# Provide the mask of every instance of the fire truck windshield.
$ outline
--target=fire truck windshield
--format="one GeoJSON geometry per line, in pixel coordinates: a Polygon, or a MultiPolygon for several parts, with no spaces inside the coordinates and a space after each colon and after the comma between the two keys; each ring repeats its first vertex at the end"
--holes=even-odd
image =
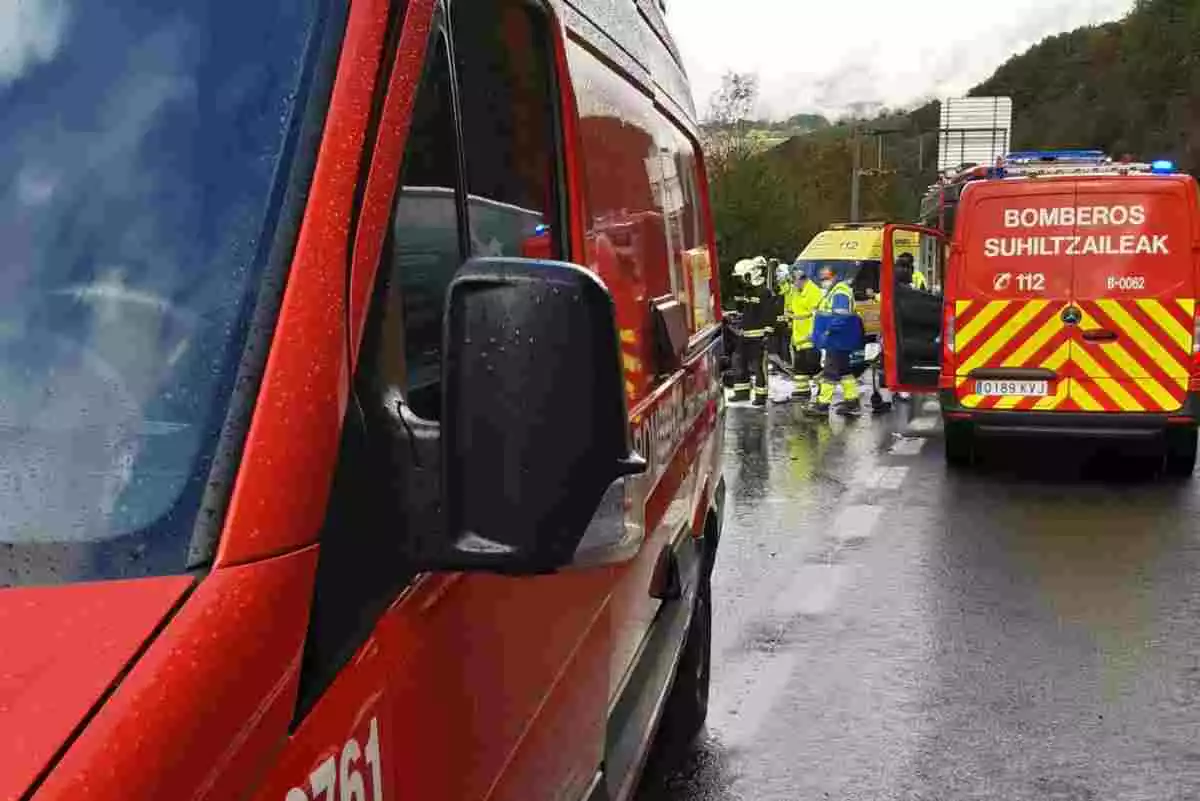
{"type": "Polygon", "coordinates": [[[241,357],[290,158],[307,44],[323,0],[215,0],[187,3],[145,3],[138,0],[32,0],[0,6],[0,120],[0,457],[0,587],[182,572],[241,357]]]}

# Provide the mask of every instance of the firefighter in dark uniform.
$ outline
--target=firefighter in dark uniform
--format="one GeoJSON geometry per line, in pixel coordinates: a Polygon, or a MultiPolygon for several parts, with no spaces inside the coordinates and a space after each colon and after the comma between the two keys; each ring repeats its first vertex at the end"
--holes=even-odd
{"type": "Polygon", "coordinates": [[[749,369],[746,365],[743,330],[745,323],[745,313],[750,303],[751,289],[748,278],[754,264],[753,259],[741,259],[734,265],[733,274],[735,293],[732,298],[735,313],[729,327],[734,343],[732,363],[733,373],[730,402],[750,401],[752,388],[749,369]]]}
{"type": "Polygon", "coordinates": [[[754,405],[765,406],[768,398],[768,388],[766,372],[766,346],[768,337],[773,333],[773,307],[771,303],[771,294],[767,286],[766,259],[760,257],[740,261],[735,267],[734,272],[741,285],[741,292],[735,299],[741,318],[739,345],[740,367],[733,389],[732,401],[743,401],[752,398],[754,405]]]}
{"type": "Polygon", "coordinates": [[[731,392],[728,399],[732,402],[746,401],[750,399],[751,389],[748,372],[744,364],[742,341],[743,316],[748,303],[749,287],[747,276],[753,264],[753,259],[742,259],[735,263],[732,273],[733,277],[734,293],[730,299],[733,305],[733,313],[725,316],[727,339],[730,344],[732,382],[727,385],[731,392]]]}

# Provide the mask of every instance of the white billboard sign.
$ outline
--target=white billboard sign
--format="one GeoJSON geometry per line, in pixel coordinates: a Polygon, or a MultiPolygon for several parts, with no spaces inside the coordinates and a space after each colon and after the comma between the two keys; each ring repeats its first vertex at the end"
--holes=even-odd
{"type": "Polygon", "coordinates": [[[1011,97],[970,97],[966,98],[946,98],[941,101],[938,159],[938,171],[954,170],[966,164],[990,164],[1010,151],[1013,106],[1011,97]]]}

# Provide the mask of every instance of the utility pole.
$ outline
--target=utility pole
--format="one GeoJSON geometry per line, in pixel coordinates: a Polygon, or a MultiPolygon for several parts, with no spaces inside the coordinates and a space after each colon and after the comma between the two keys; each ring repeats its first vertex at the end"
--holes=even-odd
{"type": "Polygon", "coordinates": [[[862,174],[861,155],[861,144],[858,134],[858,126],[853,125],[851,135],[852,159],[851,194],[850,223],[856,223],[860,221],[860,188],[862,174]]]}
{"type": "Polygon", "coordinates": [[[854,123],[851,130],[852,164],[850,222],[861,222],[861,186],[862,178],[867,175],[886,175],[896,172],[885,167],[884,153],[886,136],[900,133],[894,129],[862,128],[854,123]],[[862,133],[872,137],[876,146],[876,166],[869,168],[863,168],[862,133]]]}

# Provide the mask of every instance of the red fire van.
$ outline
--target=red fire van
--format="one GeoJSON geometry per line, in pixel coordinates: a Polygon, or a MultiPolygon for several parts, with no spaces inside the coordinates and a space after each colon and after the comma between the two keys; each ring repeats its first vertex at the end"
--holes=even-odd
{"type": "MultiPolygon", "coordinates": [[[[977,436],[1049,434],[1160,441],[1168,474],[1191,476],[1196,460],[1200,362],[1197,358],[1197,254],[1200,250],[1200,210],[1195,179],[1166,162],[1114,162],[1089,150],[1081,154],[1023,154],[963,185],[952,232],[944,295],[899,287],[884,296],[885,348],[897,356],[889,362],[888,385],[911,391],[939,390],[946,427],[946,455],[951,464],[971,461],[977,436]]],[[[903,225],[910,229],[932,246],[943,237],[941,232],[903,225]]],[[[895,248],[885,244],[885,274],[889,274],[895,248]]],[[[938,257],[945,251],[937,245],[925,250],[938,257]]]]}
{"type": "Polygon", "coordinates": [[[0,799],[338,801],[629,798],[655,732],[682,745],[703,726],[708,694],[710,582],[723,513],[719,317],[710,209],[689,88],[657,0],[221,0],[165,6],[113,0],[43,8],[0,71],[0,262],[3,471],[0,486],[0,799]]]}

